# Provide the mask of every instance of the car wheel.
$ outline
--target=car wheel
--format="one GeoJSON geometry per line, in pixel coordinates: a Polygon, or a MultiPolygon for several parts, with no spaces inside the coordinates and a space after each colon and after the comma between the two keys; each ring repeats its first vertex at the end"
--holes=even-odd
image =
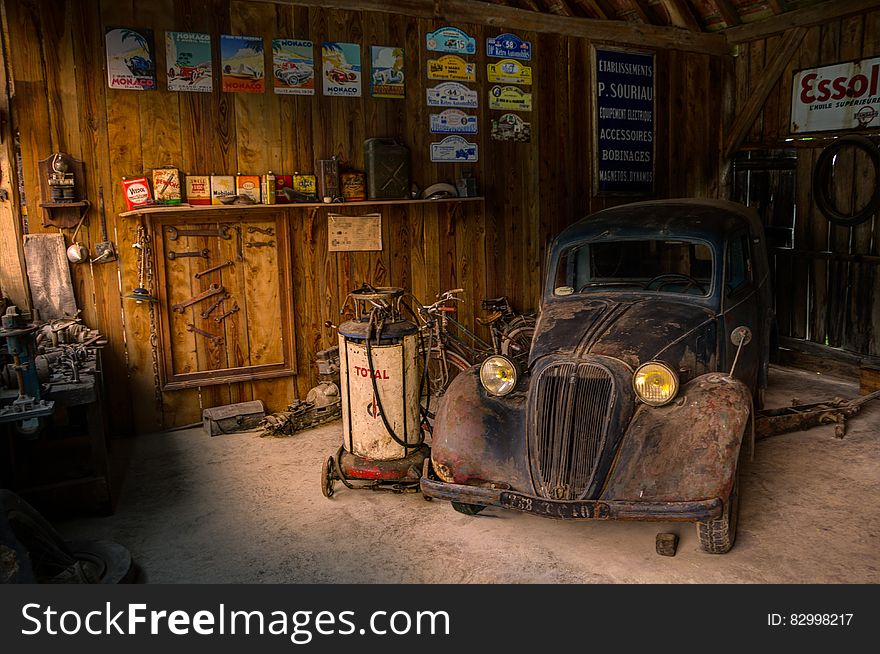
{"type": "Polygon", "coordinates": [[[736,537],[739,506],[739,475],[737,470],[733,486],[727,500],[724,504],[722,517],[707,521],[698,522],[696,526],[701,548],[706,552],[712,554],[725,554],[733,547],[736,537]]]}
{"type": "Polygon", "coordinates": [[[485,509],[486,507],[482,505],[478,505],[456,502],[451,502],[453,508],[458,512],[467,515],[472,516],[476,515],[485,509]]]}

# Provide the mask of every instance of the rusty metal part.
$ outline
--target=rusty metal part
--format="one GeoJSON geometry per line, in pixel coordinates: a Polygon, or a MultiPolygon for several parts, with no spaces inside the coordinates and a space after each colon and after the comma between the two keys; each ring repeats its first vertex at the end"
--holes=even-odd
{"type": "Polygon", "coordinates": [[[255,241],[247,242],[246,246],[250,248],[252,247],[256,248],[263,247],[274,247],[276,241],[272,240],[267,241],[255,241]]]}
{"type": "Polygon", "coordinates": [[[623,500],[589,500],[559,501],[533,497],[500,488],[496,486],[477,486],[449,483],[422,476],[420,484],[422,493],[432,498],[486,506],[496,506],[553,518],[573,520],[628,520],[693,522],[713,519],[722,516],[723,502],[720,498],[675,502],[637,501],[623,500]]]}
{"type": "Polygon", "coordinates": [[[198,279],[212,272],[214,272],[226,267],[234,265],[234,263],[232,260],[228,260],[225,262],[217,265],[207,269],[195,273],[193,278],[198,279]]]}
{"type": "Polygon", "coordinates": [[[194,324],[187,324],[185,329],[189,332],[197,334],[202,336],[208,339],[216,345],[222,344],[224,340],[222,336],[218,336],[205,331],[198,328],[196,328],[194,324]]]}
{"type": "Polygon", "coordinates": [[[270,236],[274,236],[274,228],[270,227],[268,228],[262,228],[255,226],[248,226],[248,233],[259,233],[264,234],[270,236]]]}
{"type": "Polygon", "coordinates": [[[228,311],[214,318],[215,323],[221,323],[226,318],[231,315],[239,311],[239,307],[237,305],[228,311]]]}
{"type": "Polygon", "coordinates": [[[211,284],[207,290],[180,303],[172,305],[172,310],[179,313],[183,313],[185,308],[214,295],[225,292],[224,287],[218,284],[211,284]]]}
{"type": "Polygon", "coordinates": [[[214,237],[221,238],[228,241],[231,237],[228,233],[229,229],[229,225],[223,225],[215,229],[211,230],[199,229],[180,229],[174,226],[166,226],[166,230],[169,234],[169,240],[176,240],[180,237],[214,237]]]}
{"type": "Polygon", "coordinates": [[[242,230],[240,225],[236,225],[234,228],[236,232],[237,245],[236,248],[236,261],[243,261],[243,241],[242,230]]]}
{"type": "Polygon", "coordinates": [[[210,254],[208,249],[206,248],[199,251],[181,252],[169,251],[167,256],[169,260],[174,260],[178,258],[193,257],[200,257],[208,259],[210,254]]]}
{"type": "Polygon", "coordinates": [[[839,397],[828,401],[806,404],[800,404],[794,401],[793,406],[776,409],[769,409],[758,412],[755,428],[757,440],[775,435],[797,431],[803,431],[820,425],[835,424],[835,437],[844,438],[846,431],[846,419],[851,418],[859,412],[864,404],[880,397],[880,390],[867,395],[847,400],[839,397]]]}
{"type": "Polygon", "coordinates": [[[205,310],[200,314],[203,319],[207,319],[213,311],[223,303],[223,302],[231,297],[230,293],[226,293],[225,295],[217,300],[212,304],[205,310]]]}

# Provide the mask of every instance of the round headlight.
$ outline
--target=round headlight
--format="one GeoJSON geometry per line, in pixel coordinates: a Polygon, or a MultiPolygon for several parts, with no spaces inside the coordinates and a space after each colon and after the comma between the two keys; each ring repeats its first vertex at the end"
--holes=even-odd
{"type": "Polygon", "coordinates": [[[517,373],[515,365],[506,357],[498,355],[494,355],[487,358],[482,364],[480,368],[480,379],[483,386],[491,395],[502,396],[509,394],[515,388],[517,381],[517,373]]]}
{"type": "Polygon", "coordinates": [[[633,387],[640,400],[651,406],[662,406],[674,399],[678,391],[678,378],[675,372],[663,363],[657,362],[649,362],[639,367],[636,371],[633,378],[633,387]]]}

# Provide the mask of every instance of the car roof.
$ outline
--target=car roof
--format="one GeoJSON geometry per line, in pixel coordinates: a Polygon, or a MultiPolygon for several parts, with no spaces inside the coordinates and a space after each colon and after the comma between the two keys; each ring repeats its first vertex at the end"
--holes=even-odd
{"type": "Polygon", "coordinates": [[[715,243],[721,242],[727,233],[750,225],[754,234],[762,229],[757,213],[741,204],[723,200],[715,200],[687,198],[685,199],[655,200],[626,204],[603,210],[580,219],[562,231],[556,240],[556,247],[560,248],[599,237],[635,238],[659,235],[665,238],[694,238],[715,243]]]}

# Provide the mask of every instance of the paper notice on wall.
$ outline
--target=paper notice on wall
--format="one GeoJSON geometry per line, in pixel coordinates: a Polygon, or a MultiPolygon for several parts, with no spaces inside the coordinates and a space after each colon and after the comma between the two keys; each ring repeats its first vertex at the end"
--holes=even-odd
{"type": "Polygon", "coordinates": [[[357,216],[349,216],[330,213],[328,217],[328,248],[329,252],[348,251],[382,251],[382,236],[381,213],[374,213],[357,216]]]}

